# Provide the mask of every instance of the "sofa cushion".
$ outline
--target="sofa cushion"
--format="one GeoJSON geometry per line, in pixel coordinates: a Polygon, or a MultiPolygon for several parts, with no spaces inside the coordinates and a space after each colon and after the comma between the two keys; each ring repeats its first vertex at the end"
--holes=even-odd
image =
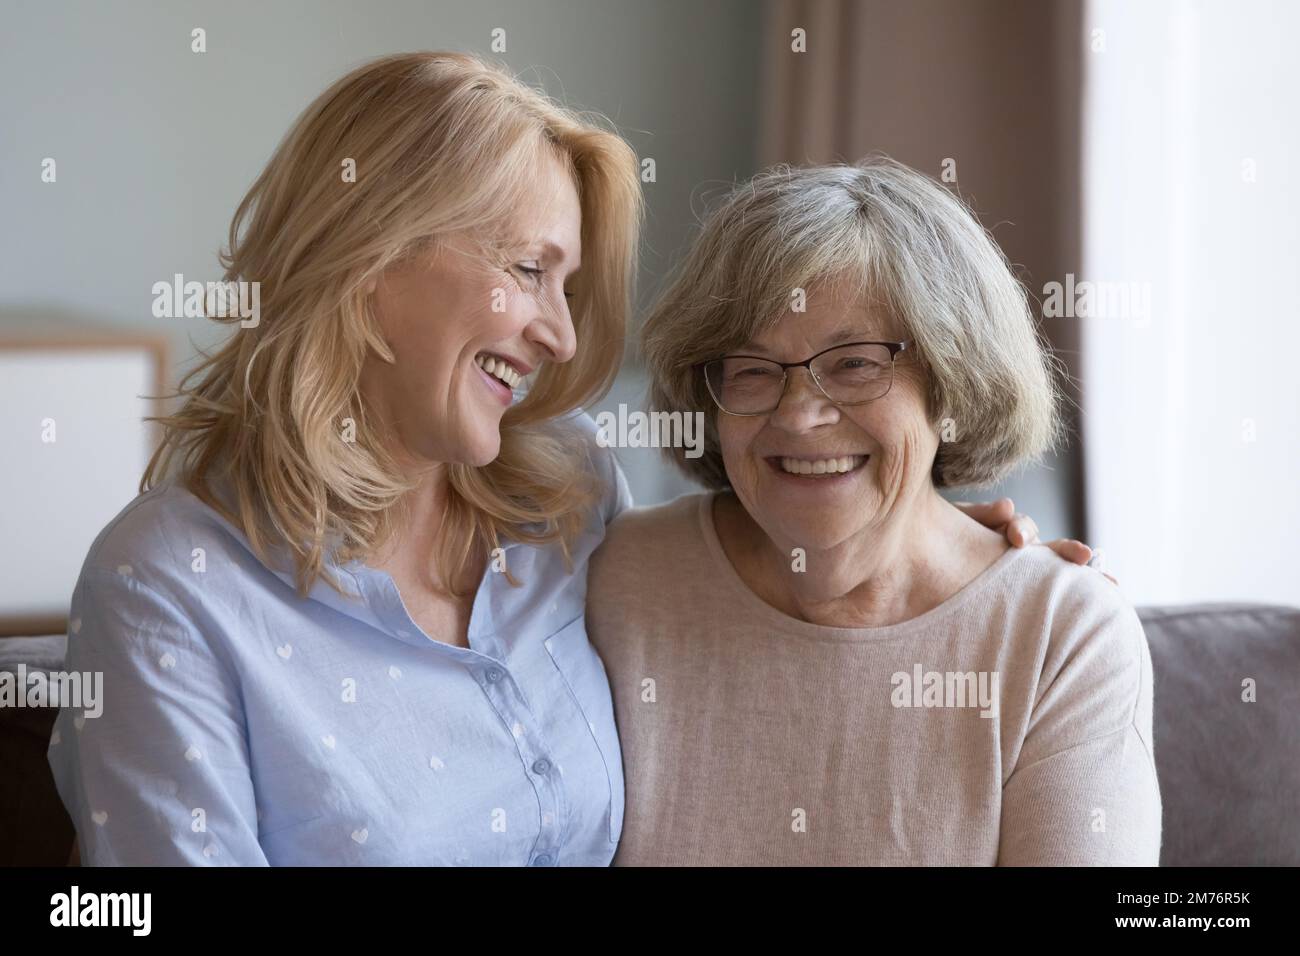
{"type": "MultiPolygon", "coordinates": [[[[2,707],[0,711],[0,786],[0,866],[62,866],[67,862],[75,839],[74,829],[55,788],[46,755],[57,709],[53,708],[20,708],[2,707]]],[[[0,637],[0,670],[17,673],[18,664],[25,664],[28,670],[56,670],[62,668],[66,647],[66,636],[56,635],[41,637],[0,637]]]]}
{"type": "Polygon", "coordinates": [[[1162,866],[1207,865],[1300,865],[1300,748],[1300,609],[1246,604],[1206,604],[1139,610],[1152,655],[1154,695],[1153,732],[1155,757],[1163,802],[1162,866]],[[1246,681],[1254,683],[1255,702],[1244,701],[1246,681]]]}

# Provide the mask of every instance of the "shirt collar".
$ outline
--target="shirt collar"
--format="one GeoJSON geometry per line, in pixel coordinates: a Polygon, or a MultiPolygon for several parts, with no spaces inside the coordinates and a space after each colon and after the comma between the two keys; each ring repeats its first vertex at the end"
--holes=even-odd
{"type": "MultiPolygon", "coordinates": [[[[360,559],[351,559],[345,562],[338,561],[338,552],[342,545],[342,532],[335,530],[326,534],[324,568],[332,573],[339,584],[346,589],[349,578],[355,586],[352,591],[353,597],[362,597],[365,592],[360,583],[363,577],[389,578],[386,573],[365,563],[360,559]]],[[[222,522],[251,556],[288,585],[296,588],[296,565],[291,551],[286,545],[267,543],[268,561],[260,561],[243,531],[219,514],[222,522]]],[[[224,476],[214,476],[208,480],[209,489],[232,513],[236,513],[236,499],[232,483],[224,476]]],[[[507,553],[525,543],[503,534],[499,539],[499,546],[507,553]]],[[[337,593],[324,581],[317,581],[308,597],[323,598],[317,593],[321,588],[337,597],[337,593]]],[[[541,533],[545,524],[538,522],[523,526],[527,530],[541,533]]]]}

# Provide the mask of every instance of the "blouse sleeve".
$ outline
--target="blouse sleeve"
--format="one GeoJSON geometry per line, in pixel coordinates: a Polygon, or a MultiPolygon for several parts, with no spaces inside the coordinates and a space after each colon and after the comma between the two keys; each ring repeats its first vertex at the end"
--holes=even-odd
{"type": "Polygon", "coordinates": [[[102,699],[92,710],[63,708],[57,718],[47,754],[56,785],[77,831],[83,865],[268,865],[258,839],[257,813],[239,686],[194,625],[169,601],[123,566],[116,569],[84,568],[72,602],[65,671],[102,676],[102,699]]]}
{"type": "Polygon", "coordinates": [[[633,507],[634,501],[624,472],[613,448],[602,445],[599,430],[594,419],[586,412],[580,410],[568,416],[582,432],[587,445],[588,456],[592,469],[601,482],[600,517],[606,527],[623,512],[633,507]]]}
{"type": "Polygon", "coordinates": [[[633,500],[625,474],[613,450],[609,449],[599,449],[605,459],[606,491],[604,498],[604,512],[606,525],[610,524],[619,515],[633,506],[633,500]]]}

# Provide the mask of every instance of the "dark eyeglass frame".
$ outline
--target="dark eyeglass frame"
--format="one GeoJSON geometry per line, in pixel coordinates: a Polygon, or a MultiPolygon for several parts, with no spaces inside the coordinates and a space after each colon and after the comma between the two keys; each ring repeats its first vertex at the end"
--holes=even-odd
{"type": "Polygon", "coordinates": [[[892,390],[894,365],[898,355],[908,349],[911,340],[905,340],[900,342],[860,341],[839,344],[820,351],[800,362],[783,363],[761,356],[743,354],[722,356],[695,363],[691,368],[700,370],[705,380],[706,388],[721,412],[738,417],[752,417],[769,414],[779,406],[784,397],[789,378],[789,369],[802,367],[808,370],[810,378],[825,398],[838,406],[856,406],[866,404],[884,397],[892,390]],[[890,387],[883,393],[873,398],[850,402],[836,400],[827,393],[820,380],[811,367],[811,363],[824,354],[841,349],[867,345],[885,347],[890,351],[891,371],[890,387]],[[765,362],[782,368],[781,392],[776,405],[765,411],[743,413],[727,410],[713,390],[704,367],[727,359],[751,359],[765,362]]]}

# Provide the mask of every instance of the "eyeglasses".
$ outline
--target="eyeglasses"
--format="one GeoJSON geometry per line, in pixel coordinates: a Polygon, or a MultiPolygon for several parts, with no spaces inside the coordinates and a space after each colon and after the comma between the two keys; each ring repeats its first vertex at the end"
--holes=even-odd
{"type": "Polygon", "coordinates": [[[908,342],[855,342],[826,349],[801,362],[781,363],[755,356],[733,355],[698,363],[695,367],[702,368],[708,390],[721,411],[731,415],[750,416],[769,413],[778,407],[785,392],[789,368],[807,368],[815,385],[830,401],[842,406],[861,405],[880,398],[887,394],[892,386],[895,357],[908,348],[908,342]]]}

